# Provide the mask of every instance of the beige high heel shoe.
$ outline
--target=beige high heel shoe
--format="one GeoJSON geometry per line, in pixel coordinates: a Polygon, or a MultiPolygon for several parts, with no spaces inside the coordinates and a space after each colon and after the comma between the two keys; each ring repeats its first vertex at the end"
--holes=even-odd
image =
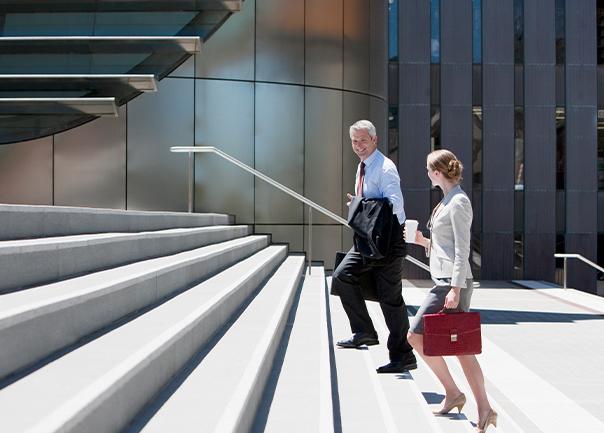
{"type": "Polygon", "coordinates": [[[498,414],[493,410],[491,409],[487,415],[485,419],[481,425],[477,425],[477,433],[485,433],[489,425],[491,425],[491,424],[495,427],[497,427],[497,418],[498,414]]]}
{"type": "Polygon", "coordinates": [[[466,402],[466,397],[464,393],[462,393],[458,396],[451,402],[447,405],[443,405],[441,409],[434,411],[433,410],[433,414],[438,415],[444,415],[449,413],[453,408],[457,408],[459,413],[460,413],[462,409],[466,402]]]}

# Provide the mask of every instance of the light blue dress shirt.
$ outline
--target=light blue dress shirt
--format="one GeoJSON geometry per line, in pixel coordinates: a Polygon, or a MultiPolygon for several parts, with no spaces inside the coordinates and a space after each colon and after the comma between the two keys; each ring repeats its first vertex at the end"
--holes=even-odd
{"type": "MultiPolygon", "coordinates": [[[[400,224],[403,224],[406,218],[404,207],[404,202],[400,185],[400,179],[397,168],[393,162],[377,149],[365,160],[365,170],[363,186],[363,196],[367,198],[388,198],[393,206],[393,212],[396,214],[400,224]]],[[[357,168],[354,192],[359,181],[360,171],[360,163],[357,168]]]]}

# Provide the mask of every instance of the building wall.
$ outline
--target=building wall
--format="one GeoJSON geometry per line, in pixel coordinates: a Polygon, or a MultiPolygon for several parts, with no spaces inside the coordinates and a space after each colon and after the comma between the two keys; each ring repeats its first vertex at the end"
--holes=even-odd
{"type": "MultiPolygon", "coordinates": [[[[430,209],[440,200],[441,193],[430,188],[424,169],[426,154],[435,148],[448,148],[454,151],[465,165],[463,187],[472,199],[474,212],[471,260],[475,275],[482,279],[531,279],[561,282],[561,261],[555,262],[554,253],[578,253],[595,262],[604,262],[604,219],[598,209],[604,209],[604,45],[604,1],[589,0],[393,0],[389,9],[397,15],[395,34],[390,36],[390,115],[398,120],[390,124],[391,154],[397,154],[408,216],[427,222],[430,209]]],[[[593,293],[597,292],[597,273],[583,263],[573,262],[569,267],[568,285],[593,293]]],[[[420,247],[411,247],[411,253],[420,259],[425,255],[420,247]]],[[[426,276],[422,271],[410,269],[409,276],[426,276]]]]}
{"type": "MultiPolygon", "coordinates": [[[[187,211],[187,167],[185,154],[170,154],[170,146],[212,145],[219,148],[336,213],[346,217],[345,194],[352,190],[357,161],[350,148],[347,126],[362,117],[373,120],[385,145],[387,127],[387,2],[363,0],[246,0],[241,11],[233,15],[202,47],[202,51],[161,82],[158,93],[142,95],[121,108],[118,119],[102,119],[46,139],[0,147],[0,164],[12,167],[0,172],[0,202],[105,207],[130,209],[187,211]]],[[[257,233],[271,233],[274,242],[289,242],[292,252],[308,249],[307,209],[292,198],[213,155],[200,154],[195,157],[194,211],[234,213],[237,223],[252,225],[257,233]]],[[[324,260],[330,268],[335,251],[350,247],[349,231],[314,211],[313,259],[324,260]]]]}

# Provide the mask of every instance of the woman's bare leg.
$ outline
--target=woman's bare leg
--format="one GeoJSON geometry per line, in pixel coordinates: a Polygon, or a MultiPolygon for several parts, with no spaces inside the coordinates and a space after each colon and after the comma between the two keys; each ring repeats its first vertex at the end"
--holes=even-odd
{"type": "Polygon", "coordinates": [[[445,389],[445,400],[443,403],[443,407],[445,407],[459,396],[461,392],[454,380],[443,357],[439,356],[426,356],[423,352],[423,335],[410,332],[408,334],[408,341],[416,351],[424,360],[435,374],[445,389]]]}

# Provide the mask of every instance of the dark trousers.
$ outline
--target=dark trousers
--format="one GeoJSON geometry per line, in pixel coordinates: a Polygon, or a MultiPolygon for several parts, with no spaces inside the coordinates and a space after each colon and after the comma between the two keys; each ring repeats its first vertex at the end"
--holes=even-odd
{"type": "Polygon", "coordinates": [[[391,361],[399,361],[413,349],[407,341],[407,333],[409,329],[409,322],[405,304],[402,294],[402,274],[403,256],[390,256],[380,260],[366,260],[353,247],[334,271],[332,279],[332,284],[337,286],[344,309],[349,319],[353,334],[359,332],[377,335],[361,292],[359,281],[362,276],[369,273],[375,284],[378,300],[390,333],[388,338],[387,345],[391,361]]]}

